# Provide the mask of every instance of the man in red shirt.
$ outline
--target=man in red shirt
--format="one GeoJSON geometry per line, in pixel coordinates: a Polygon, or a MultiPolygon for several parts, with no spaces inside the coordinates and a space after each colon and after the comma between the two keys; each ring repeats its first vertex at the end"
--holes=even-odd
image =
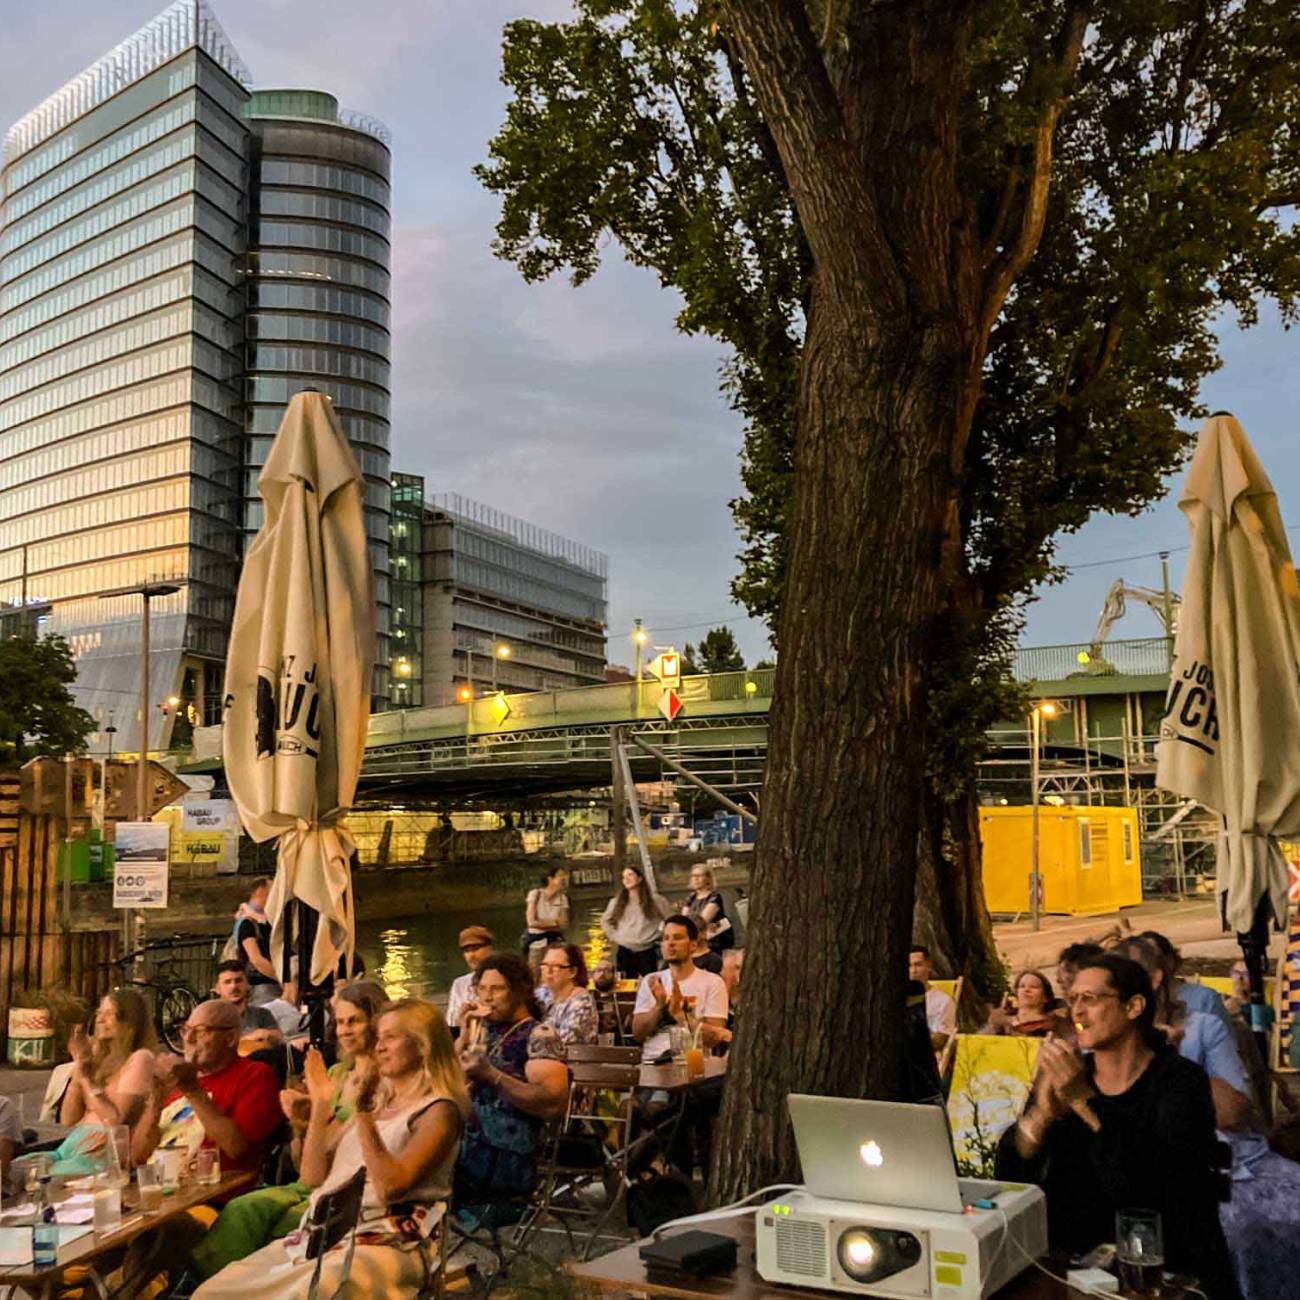
{"type": "Polygon", "coordinates": [[[235,1004],[217,998],[197,1005],[184,1026],[185,1058],[169,1055],[159,1056],[156,1069],[159,1103],[153,1146],[160,1148],[182,1148],[192,1153],[202,1146],[219,1148],[223,1170],[258,1170],[268,1141],[282,1120],[278,1079],[269,1065],[238,1056],[240,1013],[235,1004]]]}

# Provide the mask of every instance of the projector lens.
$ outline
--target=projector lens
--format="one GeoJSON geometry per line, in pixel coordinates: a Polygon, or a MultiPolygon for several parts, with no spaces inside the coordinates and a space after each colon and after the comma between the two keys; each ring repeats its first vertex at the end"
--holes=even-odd
{"type": "Polygon", "coordinates": [[[861,1283],[875,1282],[907,1269],[919,1262],[922,1256],[920,1242],[913,1234],[903,1231],[858,1226],[845,1229],[840,1235],[837,1244],[838,1261],[848,1279],[861,1283]]]}

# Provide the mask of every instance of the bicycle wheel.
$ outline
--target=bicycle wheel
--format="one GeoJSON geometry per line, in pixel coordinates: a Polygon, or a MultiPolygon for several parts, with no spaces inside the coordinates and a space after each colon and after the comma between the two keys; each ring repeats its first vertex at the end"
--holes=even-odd
{"type": "Polygon", "coordinates": [[[184,985],[177,985],[166,991],[159,1004],[158,1015],[158,1029],[160,1036],[174,1052],[184,1053],[184,1041],[181,1030],[198,1003],[197,995],[184,985]]]}

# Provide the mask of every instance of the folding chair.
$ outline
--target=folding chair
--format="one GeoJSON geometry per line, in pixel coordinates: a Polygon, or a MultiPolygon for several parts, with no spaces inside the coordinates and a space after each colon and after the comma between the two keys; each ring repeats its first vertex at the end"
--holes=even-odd
{"type": "Polygon", "coordinates": [[[564,1230],[571,1249],[577,1249],[572,1224],[585,1220],[593,1224],[580,1253],[585,1262],[600,1237],[615,1235],[604,1231],[624,1199],[629,1185],[628,1168],[634,1149],[645,1142],[658,1140],[653,1131],[632,1142],[634,1095],[640,1079],[639,1049],[600,1047],[570,1047],[567,1058],[571,1074],[570,1097],[565,1119],[543,1165],[537,1195],[516,1234],[515,1246],[521,1252],[529,1238],[547,1218],[557,1221],[564,1230]],[[608,1195],[604,1205],[584,1203],[581,1193],[598,1185],[608,1195]],[[620,1052],[622,1061],[575,1059],[575,1055],[605,1055],[620,1052]],[[601,1101],[613,1093],[613,1108],[601,1101]]]}
{"type": "Polygon", "coordinates": [[[348,1182],[335,1191],[319,1198],[307,1226],[307,1239],[306,1258],[315,1260],[315,1267],[307,1294],[307,1300],[317,1300],[324,1255],[348,1235],[349,1242],[337,1291],[345,1284],[349,1276],[355,1248],[355,1231],[361,1208],[366,1178],[366,1168],[361,1168],[348,1182]]]}
{"type": "Polygon", "coordinates": [[[566,1046],[565,1059],[567,1064],[606,1064],[639,1065],[641,1058],[641,1047],[637,1045],[570,1044],[566,1046]]]}

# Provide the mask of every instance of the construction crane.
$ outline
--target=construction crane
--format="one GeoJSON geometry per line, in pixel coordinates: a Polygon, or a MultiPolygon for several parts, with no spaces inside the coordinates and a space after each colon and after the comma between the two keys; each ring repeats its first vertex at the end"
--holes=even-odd
{"type": "Polygon", "coordinates": [[[1121,578],[1116,580],[1107,593],[1096,630],[1084,656],[1079,656],[1082,663],[1095,665],[1094,671],[1106,663],[1101,653],[1101,647],[1108,638],[1115,624],[1126,613],[1126,601],[1133,600],[1148,606],[1160,621],[1167,637],[1175,636],[1181,599],[1178,594],[1168,590],[1161,591],[1143,587],[1129,587],[1121,578]]]}

